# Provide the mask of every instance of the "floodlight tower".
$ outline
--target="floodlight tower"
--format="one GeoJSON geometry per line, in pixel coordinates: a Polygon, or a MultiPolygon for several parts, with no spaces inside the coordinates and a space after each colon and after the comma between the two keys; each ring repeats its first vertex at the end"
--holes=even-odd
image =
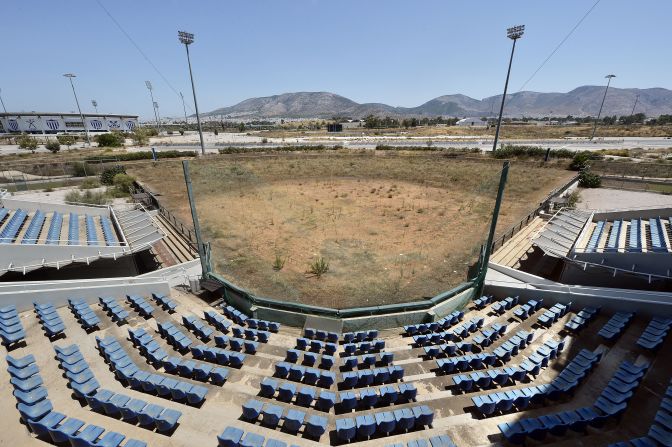
{"type": "Polygon", "coordinates": [[[640,96],[641,95],[637,94],[633,106],[630,116],[633,116],[634,114],[635,109],[638,102],[638,100],[640,96]]]}
{"type": "Polygon", "coordinates": [[[519,25],[507,29],[507,37],[513,41],[505,84],[504,91],[500,107],[493,145],[493,152],[496,150],[498,141],[505,102],[508,86],[513,58],[517,39],[521,38],[524,33],[525,25],[519,25]]]}
{"type": "Polygon", "coordinates": [[[180,91],[181,101],[182,99],[183,110],[185,122],[185,126],[188,124],[186,110],[183,93],[181,92],[180,91]]]}
{"type": "Polygon", "coordinates": [[[91,99],[91,104],[92,104],[95,110],[96,114],[98,114],[97,106],[98,104],[96,100],[94,98],[92,101],[91,99]]]}
{"type": "Polygon", "coordinates": [[[596,130],[601,114],[606,97],[610,83],[611,79],[617,76],[613,75],[615,74],[610,74],[605,76],[608,80],[607,85],[605,89],[603,98],[598,113],[598,115],[595,121],[593,131],[590,140],[593,140],[594,136],[595,136],[596,130]]]}
{"type": "Polygon", "coordinates": [[[78,100],[74,86],[73,79],[77,76],[71,73],[67,73],[63,75],[63,76],[69,79],[76,102],[77,107],[80,115],[85,132],[87,145],[90,147],[91,145],[87,126],[79,104],[78,100]]]}
{"type": "Polygon", "coordinates": [[[153,94],[153,89],[152,85],[150,81],[145,81],[146,86],[150,92],[150,96],[155,117],[157,133],[159,133],[160,129],[159,128],[159,123],[156,106],[156,102],[154,101],[153,94]]]}
{"type": "Polygon", "coordinates": [[[181,43],[185,45],[188,63],[194,102],[200,141],[202,155],[205,155],[205,149],[203,136],[200,118],[198,109],[197,100],[193,76],[190,60],[189,47],[194,41],[194,34],[183,31],[178,31],[178,37],[181,43]]]}
{"type": "Polygon", "coordinates": [[[5,113],[7,113],[6,106],[5,108],[4,102],[1,95],[2,89],[0,89],[0,102],[2,105],[4,112],[5,113]]]}
{"type": "Polygon", "coordinates": [[[159,125],[158,123],[159,129],[159,134],[160,132],[161,126],[161,122],[159,110],[159,106],[158,102],[154,101],[153,104],[157,118],[159,125]]]}

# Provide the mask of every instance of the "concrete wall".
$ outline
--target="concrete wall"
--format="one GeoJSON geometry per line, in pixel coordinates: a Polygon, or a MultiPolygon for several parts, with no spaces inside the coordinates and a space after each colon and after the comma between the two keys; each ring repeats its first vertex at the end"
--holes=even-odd
{"type": "Polygon", "coordinates": [[[594,212],[593,221],[622,219],[627,220],[631,219],[644,218],[670,217],[672,214],[672,209],[668,208],[656,208],[632,210],[626,210],[620,211],[616,210],[600,212],[594,212]]]}
{"type": "Polygon", "coordinates": [[[5,198],[1,200],[3,207],[10,209],[17,209],[21,208],[25,211],[34,211],[41,210],[45,212],[51,212],[56,211],[62,213],[68,213],[72,212],[78,214],[87,214],[97,216],[110,216],[110,212],[107,206],[102,207],[86,206],[72,205],[22,200],[14,198],[5,198]]]}
{"type": "Polygon", "coordinates": [[[19,312],[32,309],[33,302],[42,303],[51,303],[58,307],[67,306],[69,298],[85,299],[88,303],[97,303],[100,296],[109,296],[123,300],[127,294],[135,294],[150,297],[152,292],[170,295],[170,288],[168,282],[149,279],[131,278],[119,278],[117,279],[107,279],[64,281],[49,281],[6,283],[0,285],[0,307],[14,304],[19,312]]]}
{"type": "Polygon", "coordinates": [[[71,245],[66,246],[60,245],[3,244],[0,247],[0,258],[2,262],[0,266],[0,272],[5,270],[22,271],[25,266],[27,271],[47,265],[51,267],[65,266],[76,260],[83,263],[92,262],[100,258],[110,258],[121,257],[132,253],[130,247],[71,245]]]}

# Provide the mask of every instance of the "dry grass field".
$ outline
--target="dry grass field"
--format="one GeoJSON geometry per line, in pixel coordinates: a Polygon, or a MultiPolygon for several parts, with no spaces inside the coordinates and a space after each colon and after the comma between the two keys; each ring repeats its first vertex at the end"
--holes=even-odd
{"type": "MultiPolygon", "coordinates": [[[[212,242],[214,268],[233,282],[261,296],[332,307],[347,307],[385,304],[429,297],[453,287],[466,279],[468,267],[476,261],[479,247],[485,239],[502,163],[489,160],[455,160],[435,155],[372,154],[284,155],[277,156],[217,156],[193,161],[191,172],[200,220],[205,239],[212,242]],[[320,258],[329,263],[329,270],[320,277],[309,273],[309,264],[320,258]]],[[[499,228],[503,230],[519,220],[551,191],[574,174],[559,168],[520,162],[512,166],[499,228]]],[[[160,195],[160,200],[187,223],[190,219],[180,162],[167,161],[156,164],[136,163],[128,166],[129,172],[160,195]]]]}
{"type": "MultiPolygon", "coordinates": [[[[252,134],[261,136],[279,138],[314,137],[337,136],[384,136],[435,137],[468,136],[493,137],[495,130],[494,126],[488,129],[483,127],[443,126],[420,126],[415,128],[381,129],[368,129],[364,128],[346,129],[341,133],[335,134],[328,134],[326,130],[314,131],[301,130],[294,127],[288,127],[282,130],[261,131],[252,134]]],[[[503,123],[499,137],[506,139],[546,139],[576,137],[591,137],[593,125],[588,124],[565,126],[509,125],[508,125],[503,123]]],[[[641,125],[630,125],[608,126],[600,125],[596,134],[597,138],[606,137],[612,138],[625,137],[663,137],[672,135],[672,126],[666,125],[657,126],[641,125]]]]}

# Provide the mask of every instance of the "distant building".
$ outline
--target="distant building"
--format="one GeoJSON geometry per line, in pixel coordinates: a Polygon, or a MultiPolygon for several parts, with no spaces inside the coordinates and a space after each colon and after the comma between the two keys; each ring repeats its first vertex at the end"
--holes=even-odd
{"type": "Polygon", "coordinates": [[[10,133],[52,134],[72,132],[80,133],[86,129],[90,132],[108,132],[113,130],[127,132],[133,131],[138,125],[138,115],[85,114],[83,123],[81,114],[65,113],[33,113],[0,113],[0,133],[10,133]]]}
{"type": "Polygon", "coordinates": [[[474,126],[486,127],[488,124],[487,120],[483,122],[482,118],[478,117],[471,117],[467,118],[464,118],[457,121],[456,124],[457,126],[461,126],[476,127],[474,126]]]}
{"type": "Polygon", "coordinates": [[[342,132],[343,130],[343,125],[340,123],[331,123],[327,124],[327,131],[330,132],[342,132]]]}

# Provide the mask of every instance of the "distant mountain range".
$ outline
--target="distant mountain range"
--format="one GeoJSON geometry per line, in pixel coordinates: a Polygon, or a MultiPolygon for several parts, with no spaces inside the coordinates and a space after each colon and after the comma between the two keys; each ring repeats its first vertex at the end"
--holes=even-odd
{"type": "MultiPolygon", "coordinates": [[[[330,118],[334,116],[356,118],[362,118],[368,115],[399,117],[426,117],[441,116],[450,117],[493,116],[497,114],[502,94],[480,100],[459,94],[440,96],[416,107],[395,107],[381,103],[358,103],[342,96],[327,92],[297,92],[265,97],[247,99],[233,106],[220,108],[204,114],[204,116],[222,116],[230,118],[251,119],[276,118],[330,118]]],[[[543,116],[593,116],[597,114],[604,91],[604,86],[583,86],[566,93],[544,93],[525,91],[508,95],[504,114],[511,117],[520,116],[538,117],[543,116]]],[[[663,114],[672,114],[672,90],[661,88],[637,89],[610,88],[604,106],[603,115],[629,115],[638,96],[635,113],[644,113],[648,116],[657,116],[663,114]]]]}

